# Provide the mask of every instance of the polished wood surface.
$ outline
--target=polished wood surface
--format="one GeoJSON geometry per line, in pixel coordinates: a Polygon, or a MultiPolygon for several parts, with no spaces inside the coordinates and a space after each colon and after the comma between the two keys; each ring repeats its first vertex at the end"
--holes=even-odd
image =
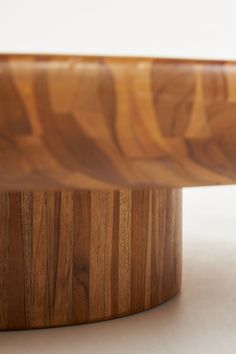
{"type": "Polygon", "coordinates": [[[129,190],[111,191],[18,192],[0,193],[0,329],[24,329],[65,325],[108,319],[144,310],[168,300],[179,291],[181,280],[181,190],[160,189],[133,191],[129,190]]]}
{"type": "Polygon", "coordinates": [[[159,304],[175,295],[180,288],[181,268],[181,204],[180,187],[236,183],[236,62],[142,58],[23,55],[0,55],[0,308],[0,329],[38,328],[103,320],[137,312],[159,304]]]}
{"type": "Polygon", "coordinates": [[[221,62],[157,59],[27,55],[0,55],[0,190],[63,189],[67,188],[92,189],[119,188],[123,187],[136,188],[168,186],[173,187],[236,183],[236,62],[221,62]]]}

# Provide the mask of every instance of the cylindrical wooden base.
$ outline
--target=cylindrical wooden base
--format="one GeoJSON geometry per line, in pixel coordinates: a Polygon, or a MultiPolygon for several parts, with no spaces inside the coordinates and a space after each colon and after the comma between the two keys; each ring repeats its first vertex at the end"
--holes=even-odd
{"type": "Polygon", "coordinates": [[[0,329],[27,329],[75,324],[103,320],[139,312],[159,304],[173,297],[180,290],[181,276],[181,190],[161,189],[155,190],[87,191],[0,193],[0,329]]]}

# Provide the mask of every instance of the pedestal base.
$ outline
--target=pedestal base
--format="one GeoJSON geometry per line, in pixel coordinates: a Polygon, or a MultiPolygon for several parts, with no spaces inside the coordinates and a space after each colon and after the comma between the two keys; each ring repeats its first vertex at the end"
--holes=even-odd
{"type": "Polygon", "coordinates": [[[27,329],[67,325],[98,321],[131,314],[158,305],[174,296],[180,288],[181,278],[181,190],[159,189],[160,190],[82,191],[1,193],[0,198],[0,329],[27,329]]]}

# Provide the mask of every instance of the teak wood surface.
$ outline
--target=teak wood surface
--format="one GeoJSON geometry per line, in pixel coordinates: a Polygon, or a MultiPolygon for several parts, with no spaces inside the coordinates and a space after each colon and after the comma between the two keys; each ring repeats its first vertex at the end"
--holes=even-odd
{"type": "Polygon", "coordinates": [[[0,55],[0,318],[0,329],[26,329],[82,323],[108,319],[138,312],[159,304],[173,297],[181,288],[181,187],[236,183],[236,62],[130,58],[23,55],[0,55]]]}
{"type": "Polygon", "coordinates": [[[128,188],[159,187],[180,187],[187,186],[236,183],[236,62],[223,62],[159,59],[59,56],[21,55],[0,55],[0,190],[60,189],[71,188],[96,189],[130,187],[128,188]]]}

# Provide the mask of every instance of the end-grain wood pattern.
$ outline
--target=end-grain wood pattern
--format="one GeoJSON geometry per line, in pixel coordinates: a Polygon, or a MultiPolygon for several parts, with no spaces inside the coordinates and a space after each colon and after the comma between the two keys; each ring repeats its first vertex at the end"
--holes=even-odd
{"type": "Polygon", "coordinates": [[[172,187],[236,183],[236,62],[228,62],[127,58],[56,56],[24,55],[0,55],[0,189],[8,191],[42,189],[98,189],[113,188],[172,187]]]}
{"type": "Polygon", "coordinates": [[[144,310],[168,300],[179,291],[181,279],[181,190],[161,190],[80,191],[3,193],[0,196],[0,329],[25,329],[82,323],[108,319],[144,310]]]}

